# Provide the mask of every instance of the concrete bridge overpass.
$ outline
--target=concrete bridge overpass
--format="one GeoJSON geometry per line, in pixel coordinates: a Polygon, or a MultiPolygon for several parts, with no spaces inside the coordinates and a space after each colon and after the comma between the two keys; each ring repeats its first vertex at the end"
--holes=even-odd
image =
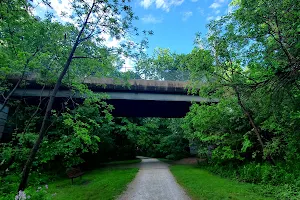
{"type": "MultiPolygon", "coordinates": [[[[127,117],[152,117],[175,118],[184,117],[189,110],[189,108],[192,102],[199,102],[216,103],[218,99],[208,99],[197,96],[188,95],[187,82],[177,81],[171,81],[135,80],[123,81],[105,78],[101,79],[97,78],[90,78],[83,81],[91,90],[97,93],[106,93],[110,96],[107,102],[115,107],[113,114],[114,116],[127,117]]],[[[38,100],[40,96],[46,97],[51,94],[52,89],[49,85],[42,90],[42,86],[36,82],[35,78],[27,78],[26,82],[29,84],[24,88],[17,88],[13,95],[14,98],[26,98],[26,101],[30,101],[34,102],[38,100]]],[[[62,86],[56,96],[56,104],[64,100],[63,99],[71,97],[80,103],[85,97],[73,93],[67,86],[62,86]]]]}

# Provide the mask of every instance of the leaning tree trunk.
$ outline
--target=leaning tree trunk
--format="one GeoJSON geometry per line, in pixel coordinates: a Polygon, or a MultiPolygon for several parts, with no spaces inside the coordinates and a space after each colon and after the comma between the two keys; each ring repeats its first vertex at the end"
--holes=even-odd
{"type": "Polygon", "coordinates": [[[238,91],[237,87],[234,87],[234,89],[236,93],[238,99],[238,103],[242,109],[242,110],[247,117],[255,133],[260,145],[262,149],[262,153],[264,153],[264,143],[263,143],[259,128],[258,127],[255,123],[253,118],[251,114],[245,106],[242,101],[241,98],[240,92],[238,91]]]}
{"type": "Polygon", "coordinates": [[[68,70],[73,58],[73,56],[80,42],[80,39],[87,24],[90,16],[95,5],[95,3],[93,3],[93,4],[89,11],[81,29],[77,36],[76,40],[73,46],[66,63],[64,66],[63,70],[60,74],[60,75],[52,92],[50,96],[50,99],[47,106],[45,115],[44,116],[41,128],[40,127],[39,135],[32,149],[24,167],[22,172],[22,176],[21,181],[19,185],[18,191],[22,191],[26,188],[27,184],[28,177],[31,169],[32,163],[39,149],[41,143],[43,139],[46,132],[46,127],[53,105],[55,98],[56,95],[60,86],[65,75],[68,70]]]}

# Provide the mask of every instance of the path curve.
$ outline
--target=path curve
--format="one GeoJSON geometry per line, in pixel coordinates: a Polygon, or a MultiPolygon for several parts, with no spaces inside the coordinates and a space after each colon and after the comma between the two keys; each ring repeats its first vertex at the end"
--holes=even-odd
{"type": "Polygon", "coordinates": [[[128,185],[127,189],[117,200],[190,200],[190,199],[185,192],[181,187],[176,181],[174,177],[171,173],[169,169],[169,165],[158,160],[153,158],[148,158],[142,157],[142,160],[140,164],[140,168],[138,173],[134,180],[128,185]]]}

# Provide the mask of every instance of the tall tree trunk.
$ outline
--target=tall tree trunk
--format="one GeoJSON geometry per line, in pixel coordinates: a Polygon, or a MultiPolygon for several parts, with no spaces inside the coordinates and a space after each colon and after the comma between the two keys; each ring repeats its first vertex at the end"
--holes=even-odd
{"type": "Polygon", "coordinates": [[[73,58],[73,56],[80,42],[80,39],[87,24],[89,18],[94,8],[95,4],[95,1],[89,11],[85,20],[73,46],[71,51],[62,71],[50,96],[49,102],[48,102],[45,115],[44,116],[41,128],[40,127],[39,135],[31,151],[29,156],[23,169],[22,174],[21,180],[18,189],[18,191],[22,191],[26,188],[28,179],[29,173],[31,169],[32,163],[34,159],[46,132],[46,127],[53,105],[55,98],[56,95],[60,86],[65,75],[68,70],[73,58]]]}
{"type": "Polygon", "coordinates": [[[255,123],[253,118],[251,114],[247,108],[246,108],[241,99],[241,96],[239,91],[237,87],[235,85],[234,89],[238,99],[238,103],[240,106],[242,110],[247,117],[255,133],[260,145],[262,149],[262,153],[264,153],[264,143],[263,143],[259,128],[258,127],[255,123]]]}

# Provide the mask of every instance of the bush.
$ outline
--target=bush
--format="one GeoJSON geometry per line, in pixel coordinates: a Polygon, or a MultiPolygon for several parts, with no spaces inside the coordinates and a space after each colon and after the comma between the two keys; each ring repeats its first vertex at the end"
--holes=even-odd
{"type": "MultiPolygon", "coordinates": [[[[10,195],[12,197],[11,195],[14,195],[17,190],[19,181],[19,176],[18,176],[15,174],[9,174],[9,175],[1,177],[0,178],[0,196],[6,196],[10,195]]],[[[2,200],[1,197],[0,200],[2,200]]]]}
{"type": "Polygon", "coordinates": [[[9,200],[13,199],[18,200],[29,200],[27,199],[34,200],[50,200],[53,195],[56,195],[54,194],[49,194],[48,191],[48,185],[43,185],[45,186],[40,186],[36,188],[34,187],[29,187],[24,191],[20,191],[16,194],[12,192],[11,193],[4,196],[0,197],[0,200],[9,200]]]}

